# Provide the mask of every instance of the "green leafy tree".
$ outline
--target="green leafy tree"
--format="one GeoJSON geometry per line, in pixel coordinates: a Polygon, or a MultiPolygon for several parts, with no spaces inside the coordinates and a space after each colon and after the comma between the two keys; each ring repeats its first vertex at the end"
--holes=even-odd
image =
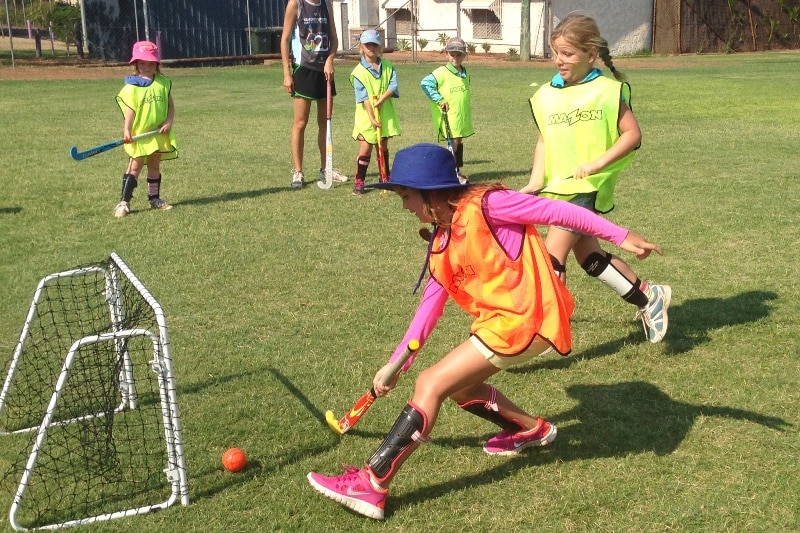
{"type": "MultiPolygon", "coordinates": [[[[34,27],[43,30],[49,30],[52,22],[52,29],[56,39],[68,43],[73,43],[73,29],[75,22],[80,22],[81,18],[79,7],[63,2],[54,2],[45,0],[26,3],[21,1],[19,6],[16,2],[9,2],[9,17],[13,26],[24,27],[27,20],[30,20],[34,27]]],[[[1,9],[3,21],[5,21],[5,11],[1,9]]]]}

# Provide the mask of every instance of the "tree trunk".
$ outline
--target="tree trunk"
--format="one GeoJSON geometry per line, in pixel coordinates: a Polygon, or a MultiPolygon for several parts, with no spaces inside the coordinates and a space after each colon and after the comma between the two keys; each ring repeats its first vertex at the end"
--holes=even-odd
{"type": "Polygon", "coordinates": [[[520,61],[529,61],[531,57],[530,5],[530,0],[521,0],[521,24],[520,47],[520,61]]]}

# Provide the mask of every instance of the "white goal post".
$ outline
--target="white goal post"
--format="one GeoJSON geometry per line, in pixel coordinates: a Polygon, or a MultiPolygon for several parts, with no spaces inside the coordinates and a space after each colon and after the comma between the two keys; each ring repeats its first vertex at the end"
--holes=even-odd
{"type": "Polygon", "coordinates": [[[46,276],[38,284],[18,341],[8,365],[0,397],[0,437],[12,441],[19,440],[24,447],[3,478],[3,484],[12,488],[13,496],[8,518],[12,527],[18,531],[60,528],[149,513],[167,508],[178,502],[185,506],[190,504],[179,409],[165,316],[162,307],[115,252],[107,260],[46,276]]]}

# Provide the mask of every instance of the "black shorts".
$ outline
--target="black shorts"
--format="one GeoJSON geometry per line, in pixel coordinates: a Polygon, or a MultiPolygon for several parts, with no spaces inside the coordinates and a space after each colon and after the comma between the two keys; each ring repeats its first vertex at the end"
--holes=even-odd
{"type": "MultiPolygon", "coordinates": [[[[326,83],[324,72],[309,69],[303,66],[295,65],[292,76],[294,84],[294,91],[292,96],[299,97],[311,100],[319,100],[326,99],[327,94],[326,83]]],[[[335,83],[332,79],[332,96],[336,95],[335,83]]]]}
{"type": "MultiPolygon", "coordinates": [[[[585,208],[596,214],[600,214],[595,208],[595,204],[597,192],[593,192],[589,193],[578,193],[567,202],[585,208]]],[[[579,235],[587,235],[587,234],[571,228],[560,226],[555,226],[558,228],[579,235]]]]}

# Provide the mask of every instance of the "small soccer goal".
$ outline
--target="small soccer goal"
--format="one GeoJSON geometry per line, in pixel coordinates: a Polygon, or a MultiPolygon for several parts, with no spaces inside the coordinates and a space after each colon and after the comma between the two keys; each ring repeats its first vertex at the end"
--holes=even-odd
{"type": "Polygon", "coordinates": [[[5,462],[10,465],[1,482],[13,496],[8,519],[15,530],[55,529],[148,513],[170,507],[177,502],[190,504],[178,406],[165,317],[161,306],[117,254],[112,254],[107,260],[46,276],[38,284],[18,341],[7,367],[0,397],[0,441],[5,452],[18,448],[20,454],[5,462]]]}

